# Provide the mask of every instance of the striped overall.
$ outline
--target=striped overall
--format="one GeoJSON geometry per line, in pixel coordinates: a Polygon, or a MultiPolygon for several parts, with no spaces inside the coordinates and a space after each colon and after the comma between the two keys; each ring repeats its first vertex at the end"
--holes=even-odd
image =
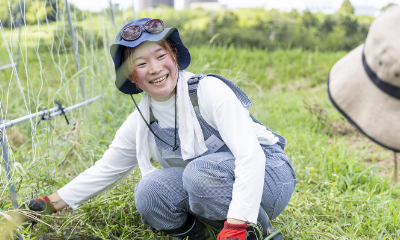
{"type": "MultiPolygon", "coordinates": [[[[141,216],[142,222],[151,226],[157,230],[166,230],[175,229],[182,226],[186,220],[188,212],[207,223],[226,219],[231,200],[234,181],[235,158],[227,146],[223,146],[214,153],[207,152],[192,160],[183,161],[180,147],[176,151],[155,137],[157,147],[162,157],[159,163],[163,168],[147,174],[135,187],[135,201],[136,207],[141,216]]],[[[284,151],[286,140],[280,135],[273,133],[279,138],[279,142],[273,145],[261,145],[266,157],[264,184],[258,222],[266,212],[270,220],[276,218],[284,209],[287,205],[295,188],[296,178],[291,162],[284,151]]],[[[211,127],[202,117],[199,110],[197,100],[197,89],[199,81],[207,75],[197,75],[188,80],[190,97],[203,133],[205,140],[214,135],[223,141],[218,131],[211,127]]],[[[174,128],[160,128],[156,120],[151,115],[151,128],[160,138],[172,145],[174,144],[174,128]]],[[[230,81],[216,74],[208,74],[219,79],[229,86],[245,108],[251,106],[250,100],[242,90],[230,81]]],[[[257,119],[251,116],[256,123],[261,124],[257,119]]]]}

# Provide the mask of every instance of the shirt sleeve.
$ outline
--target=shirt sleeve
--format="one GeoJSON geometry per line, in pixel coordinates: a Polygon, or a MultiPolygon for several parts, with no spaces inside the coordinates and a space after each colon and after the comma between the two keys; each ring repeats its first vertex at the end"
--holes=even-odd
{"type": "Polygon", "coordinates": [[[205,77],[200,81],[197,94],[198,94],[199,108],[202,115],[206,122],[218,130],[224,142],[228,146],[235,158],[235,181],[233,187],[232,198],[227,217],[256,223],[260,206],[264,182],[265,166],[265,156],[253,128],[251,119],[248,112],[243,106],[231,89],[223,82],[213,77],[205,77]]]}
{"type": "Polygon", "coordinates": [[[91,167],[80,174],[73,180],[57,191],[62,200],[72,207],[77,208],[80,204],[88,199],[97,195],[110,188],[131,173],[137,165],[136,152],[136,140],[135,142],[136,130],[135,115],[138,111],[133,111],[117,132],[114,139],[109,147],[105,152],[102,158],[99,160],[91,167]]]}

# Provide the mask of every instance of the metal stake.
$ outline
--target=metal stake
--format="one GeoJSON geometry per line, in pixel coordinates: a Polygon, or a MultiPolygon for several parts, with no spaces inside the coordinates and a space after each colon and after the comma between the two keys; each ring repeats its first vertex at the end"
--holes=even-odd
{"type": "MultiPolygon", "coordinates": [[[[18,206],[17,196],[13,182],[11,171],[10,163],[9,162],[6,144],[5,133],[5,127],[4,129],[0,129],[0,138],[2,153],[3,161],[5,166],[7,178],[9,182],[9,186],[12,203],[12,204],[15,210],[16,208],[17,210],[18,206]]],[[[1,124],[1,120],[0,118],[0,122],[1,124]]]]}
{"type": "Polygon", "coordinates": [[[74,32],[70,14],[70,8],[68,2],[68,0],[65,0],[65,4],[67,12],[69,25],[71,38],[73,45],[73,49],[78,72],[79,72],[79,78],[83,100],[86,101],[86,94],[83,81],[81,75],[80,71],[81,69],[79,58],[78,50],[76,42],[75,43],[74,32]]]}
{"type": "MultiPolygon", "coordinates": [[[[5,166],[7,178],[9,182],[9,186],[12,203],[14,209],[18,209],[19,205],[18,206],[17,195],[14,185],[11,173],[11,166],[9,162],[7,150],[5,135],[5,127],[4,129],[0,129],[0,140],[4,165],[5,166]]],[[[18,238],[19,240],[23,240],[22,236],[19,232],[18,234],[18,238]]],[[[19,216],[17,216],[18,221],[19,223],[19,216]]],[[[1,123],[1,118],[0,120],[0,125],[1,123]]]]}
{"type": "Polygon", "coordinates": [[[50,115],[50,119],[51,118],[55,117],[55,116],[63,114],[80,107],[85,106],[90,103],[97,100],[103,96],[99,95],[83,102],[74,105],[63,109],[64,110],[60,110],[59,107],[52,108],[46,111],[42,111],[18,118],[14,120],[8,121],[2,124],[0,124],[0,129],[6,129],[11,127],[22,122],[38,117],[40,117],[46,114],[48,112],[49,116],[45,116],[46,120],[50,115]]]}
{"type": "Polygon", "coordinates": [[[14,67],[16,65],[14,64],[8,64],[0,67],[0,71],[3,70],[14,67]]]}

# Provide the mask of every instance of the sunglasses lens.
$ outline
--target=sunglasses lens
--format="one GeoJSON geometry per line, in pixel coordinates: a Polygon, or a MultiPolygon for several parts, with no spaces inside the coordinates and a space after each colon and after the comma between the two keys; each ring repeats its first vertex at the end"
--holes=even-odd
{"type": "Polygon", "coordinates": [[[163,31],[164,29],[164,25],[162,21],[158,19],[154,19],[145,23],[144,26],[147,32],[148,31],[150,33],[159,33],[163,31]]]}
{"type": "Polygon", "coordinates": [[[122,37],[124,40],[131,41],[137,39],[141,34],[141,30],[140,26],[133,25],[126,28],[122,31],[122,37]]]}

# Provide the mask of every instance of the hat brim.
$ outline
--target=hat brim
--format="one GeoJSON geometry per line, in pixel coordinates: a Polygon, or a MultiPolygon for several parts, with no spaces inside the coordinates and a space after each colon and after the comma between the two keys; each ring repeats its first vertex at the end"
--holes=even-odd
{"type": "Polygon", "coordinates": [[[362,62],[362,54],[364,45],[360,45],[337,62],[332,68],[328,77],[328,94],[331,101],[336,108],[357,128],[365,135],[375,142],[391,150],[400,152],[400,101],[380,90],[369,78],[364,69],[362,62]]]}

